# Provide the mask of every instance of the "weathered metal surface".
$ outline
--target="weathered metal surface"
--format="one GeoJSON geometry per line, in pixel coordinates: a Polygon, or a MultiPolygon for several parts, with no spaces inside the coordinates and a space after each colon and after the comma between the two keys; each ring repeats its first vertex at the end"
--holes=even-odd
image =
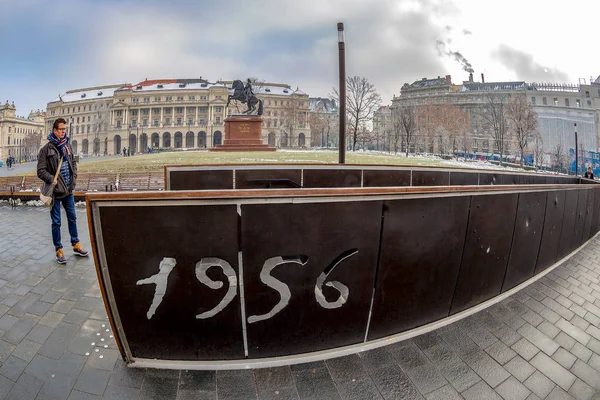
{"type": "Polygon", "coordinates": [[[479,173],[475,172],[452,171],[450,174],[450,185],[479,185],[479,173]]]}
{"type": "Polygon", "coordinates": [[[411,170],[389,169],[365,169],[363,178],[363,187],[379,187],[402,186],[410,186],[411,182],[411,170]]]}
{"type": "Polygon", "coordinates": [[[223,282],[221,289],[212,289],[197,279],[197,263],[210,256],[225,260],[238,276],[237,253],[237,214],[235,205],[223,206],[148,206],[124,206],[100,207],[100,218],[102,230],[102,246],[105,256],[112,289],[126,337],[133,357],[178,360],[211,360],[244,358],[244,351],[241,324],[240,300],[237,296],[222,310],[211,318],[198,319],[197,315],[216,307],[231,287],[229,282],[236,285],[220,268],[214,267],[208,270],[208,276],[215,281],[223,282]],[[168,262],[165,258],[175,260],[176,265],[167,273],[168,262]]]}
{"type": "Polygon", "coordinates": [[[314,204],[243,205],[241,209],[245,302],[246,306],[249,358],[296,354],[343,346],[361,342],[364,338],[373,290],[378,250],[382,208],[382,201],[314,204]],[[279,291],[273,288],[278,283],[264,284],[268,275],[286,285],[279,291]],[[277,265],[270,274],[263,275],[269,259],[277,265]],[[268,315],[284,299],[283,308],[274,315],[268,315]]]}
{"type": "Polygon", "coordinates": [[[470,196],[448,198],[404,200],[389,201],[385,203],[384,224],[381,246],[381,257],[368,340],[372,340],[400,332],[446,317],[448,314],[459,271],[464,242],[470,202],[470,196]]]}
{"type": "Polygon", "coordinates": [[[304,179],[303,187],[308,188],[347,187],[349,188],[361,186],[362,172],[360,169],[345,170],[341,169],[304,169],[304,179]]]}
{"type": "Polygon", "coordinates": [[[588,197],[589,190],[585,189],[580,189],[578,197],[576,220],[574,228],[574,232],[572,237],[571,244],[569,251],[573,250],[580,246],[583,241],[583,237],[585,226],[585,220],[587,215],[588,197]]]}
{"type": "Polygon", "coordinates": [[[500,183],[504,185],[515,185],[520,184],[520,176],[515,174],[499,174],[500,178],[500,183]]]}
{"type": "Polygon", "coordinates": [[[547,197],[545,216],[541,243],[538,257],[534,273],[536,274],[544,270],[553,264],[557,260],[559,244],[562,227],[562,220],[564,215],[566,192],[562,190],[556,191],[549,191],[547,197]]]}
{"type": "Polygon", "coordinates": [[[558,249],[558,259],[561,259],[569,253],[571,249],[577,216],[578,208],[577,210],[579,191],[577,190],[571,190],[566,192],[565,207],[562,223],[562,227],[558,249]]]}
{"type": "Polygon", "coordinates": [[[450,180],[449,179],[450,171],[436,171],[416,170],[412,170],[412,186],[445,186],[449,185],[450,180]]]}
{"type": "Polygon", "coordinates": [[[233,171],[229,170],[194,170],[190,171],[182,170],[168,170],[169,177],[167,180],[167,190],[214,190],[233,189],[233,171]]]}
{"type": "MultiPolygon", "coordinates": [[[[533,276],[541,242],[547,199],[547,192],[535,192],[533,193],[523,193],[519,194],[518,205],[508,265],[502,288],[502,292],[509,290],[533,276]]],[[[510,218],[509,214],[505,217],[510,218]]]]}
{"type": "Polygon", "coordinates": [[[240,169],[235,171],[235,185],[236,189],[253,189],[276,188],[287,188],[300,187],[301,183],[302,175],[301,169],[240,169]]]}
{"type": "Polygon", "coordinates": [[[590,236],[591,237],[597,233],[600,228],[600,187],[592,189],[594,192],[594,197],[593,210],[591,227],[590,236]]]}
{"type": "Polygon", "coordinates": [[[480,173],[479,176],[479,185],[500,185],[501,183],[501,177],[500,179],[501,174],[491,173],[480,173]]]}
{"type": "Polygon", "coordinates": [[[590,237],[592,232],[593,215],[594,211],[595,196],[596,192],[595,189],[587,189],[587,200],[585,209],[584,224],[583,230],[582,241],[583,242],[587,241],[590,237]]]}
{"type": "Polygon", "coordinates": [[[451,314],[457,313],[500,294],[507,265],[511,244],[518,198],[518,194],[497,194],[499,195],[473,196],[472,199],[467,234],[458,281],[452,304],[451,314]]]}

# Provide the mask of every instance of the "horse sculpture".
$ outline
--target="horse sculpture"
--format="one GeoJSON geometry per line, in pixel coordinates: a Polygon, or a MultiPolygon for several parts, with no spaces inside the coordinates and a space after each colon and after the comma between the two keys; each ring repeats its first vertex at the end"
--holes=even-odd
{"type": "Polygon", "coordinates": [[[257,98],[252,91],[252,87],[249,81],[246,87],[241,80],[234,80],[230,89],[234,91],[234,93],[228,96],[227,106],[229,106],[231,100],[235,100],[247,105],[248,109],[244,113],[249,115],[256,111],[257,111],[256,115],[262,115],[263,111],[263,101],[257,98]],[[258,105],[258,110],[257,107],[257,103],[258,105]]]}

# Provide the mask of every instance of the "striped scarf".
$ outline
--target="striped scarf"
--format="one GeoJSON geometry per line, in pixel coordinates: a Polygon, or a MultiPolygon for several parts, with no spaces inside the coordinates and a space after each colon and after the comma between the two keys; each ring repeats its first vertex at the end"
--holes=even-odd
{"type": "Polygon", "coordinates": [[[70,153],[69,146],[68,148],[69,139],[65,134],[65,137],[61,140],[60,140],[55,136],[53,132],[52,132],[48,135],[47,139],[57,147],[61,153],[63,157],[64,161],[67,161],[68,156],[70,153]]]}

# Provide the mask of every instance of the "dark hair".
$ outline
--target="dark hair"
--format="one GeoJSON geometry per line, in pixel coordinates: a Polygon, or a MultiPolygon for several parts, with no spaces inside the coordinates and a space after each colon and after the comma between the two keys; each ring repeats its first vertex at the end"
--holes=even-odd
{"type": "Polygon", "coordinates": [[[55,120],[53,124],[53,130],[56,129],[58,129],[58,125],[61,123],[65,124],[66,126],[66,120],[63,118],[59,118],[55,120]]]}

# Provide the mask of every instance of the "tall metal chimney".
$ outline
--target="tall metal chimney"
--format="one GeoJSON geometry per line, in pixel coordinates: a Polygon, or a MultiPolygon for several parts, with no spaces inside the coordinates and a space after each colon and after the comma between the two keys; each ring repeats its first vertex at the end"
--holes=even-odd
{"type": "Polygon", "coordinates": [[[482,83],[485,83],[484,77],[484,73],[481,73],[481,79],[482,83]]]}
{"type": "Polygon", "coordinates": [[[470,73],[469,76],[469,82],[473,83],[473,73],[470,73]]]}

